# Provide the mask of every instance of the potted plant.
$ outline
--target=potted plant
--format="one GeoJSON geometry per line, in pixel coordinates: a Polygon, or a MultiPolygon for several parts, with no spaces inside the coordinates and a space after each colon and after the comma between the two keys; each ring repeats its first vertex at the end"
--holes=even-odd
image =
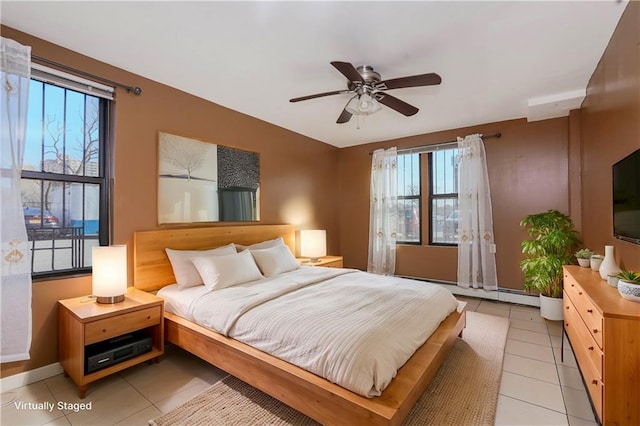
{"type": "Polygon", "coordinates": [[[631,271],[622,271],[616,275],[618,279],[617,287],[620,294],[625,299],[637,302],[640,302],[640,273],[635,272],[631,271]]]}
{"type": "Polygon", "coordinates": [[[590,262],[591,256],[595,253],[588,249],[589,248],[586,248],[579,250],[574,254],[577,260],[579,265],[582,267],[590,267],[590,262]]]}
{"type": "Polygon", "coordinates": [[[524,289],[538,291],[540,297],[541,317],[551,320],[563,320],[562,297],[563,265],[570,264],[573,251],[580,241],[571,218],[557,210],[550,210],[545,212],[529,215],[522,220],[520,225],[526,228],[529,239],[521,243],[522,252],[526,257],[519,263],[524,275],[524,289]]]}

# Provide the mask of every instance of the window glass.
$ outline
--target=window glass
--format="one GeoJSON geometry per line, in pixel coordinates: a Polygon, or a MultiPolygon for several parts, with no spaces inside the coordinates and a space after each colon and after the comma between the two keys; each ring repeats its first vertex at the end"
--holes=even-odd
{"type": "Polygon", "coordinates": [[[32,273],[34,277],[75,273],[83,270],[88,271],[91,265],[91,247],[108,243],[107,212],[106,168],[100,161],[105,157],[107,134],[108,100],[33,79],[30,86],[26,143],[21,184],[21,191],[26,228],[32,255],[32,273]]]}
{"type": "Polygon", "coordinates": [[[457,180],[458,158],[458,149],[445,149],[430,153],[430,180],[431,184],[430,199],[431,213],[430,242],[433,244],[456,244],[458,232],[458,184],[457,180]]]}
{"type": "Polygon", "coordinates": [[[416,153],[398,155],[398,205],[399,213],[398,234],[397,241],[400,243],[408,243],[419,244],[421,241],[421,208],[420,159],[420,155],[416,153]]]}

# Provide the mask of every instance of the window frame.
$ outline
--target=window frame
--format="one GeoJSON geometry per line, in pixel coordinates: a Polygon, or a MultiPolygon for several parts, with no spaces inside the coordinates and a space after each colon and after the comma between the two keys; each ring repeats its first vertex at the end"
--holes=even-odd
{"type": "MultiPolygon", "coordinates": [[[[398,156],[403,155],[417,155],[419,168],[419,194],[407,196],[403,195],[398,195],[398,200],[416,199],[418,203],[419,219],[419,241],[405,241],[397,240],[397,244],[408,245],[425,245],[439,247],[458,247],[458,242],[444,242],[434,241],[434,233],[437,223],[435,219],[434,202],[438,200],[458,200],[458,192],[452,192],[439,194],[435,193],[435,180],[434,154],[437,152],[458,150],[457,143],[453,142],[436,146],[419,148],[414,150],[408,149],[406,153],[398,153],[398,156]],[[423,193],[425,188],[427,189],[427,194],[423,193]],[[425,236],[425,227],[427,232],[425,236]]],[[[398,162],[398,173],[400,176],[400,162],[398,162]]],[[[455,166],[452,172],[457,173],[455,166]]],[[[457,184],[454,183],[454,189],[457,189],[457,184]]],[[[398,208],[399,215],[402,211],[398,208]]],[[[442,226],[443,230],[445,226],[443,222],[442,226]]]]}
{"type": "MultiPolygon", "coordinates": [[[[86,96],[91,96],[98,99],[98,176],[91,176],[29,170],[21,170],[21,180],[30,180],[67,184],[71,183],[96,185],[98,189],[98,230],[97,237],[86,237],[83,233],[82,240],[82,251],[83,259],[81,267],[73,267],[61,270],[51,270],[39,272],[33,272],[33,261],[31,267],[31,275],[33,280],[43,280],[89,274],[92,269],[90,259],[87,266],[83,260],[88,255],[84,254],[85,242],[96,238],[100,246],[109,244],[111,235],[111,190],[113,149],[111,129],[111,122],[113,103],[113,88],[109,88],[99,83],[95,83],[96,92],[92,91],[94,82],[53,69],[37,64],[37,72],[32,73],[31,80],[42,83],[43,92],[48,84],[65,90],[65,102],[64,106],[66,110],[66,91],[76,92],[86,96]]],[[[29,240],[29,251],[34,247],[34,240],[29,240]]],[[[46,131],[44,121],[41,128],[42,136],[46,131]]],[[[88,201],[84,199],[83,206],[84,210],[88,201]]],[[[53,233],[51,241],[56,241],[53,233]]],[[[56,250],[53,243],[51,251],[56,250]]],[[[42,144],[44,150],[44,138],[42,144]]]]}
{"type": "MultiPolygon", "coordinates": [[[[451,200],[453,199],[458,200],[458,192],[454,192],[438,194],[434,193],[434,170],[433,157],[434,151],[430,151],[428,154],[428,187],[429,185],[428,198],[429,224],[429,233],[428,237],[429,245],[433,246],[450,247],[457,247],[459,243],[438,242],[434,241],[434,216],[433,205],[435,200],[451,200]]],[[[454,146],[441,149],[438,151],[457,150],[457,145],[455,148],[454,146]]]]}
{"type": "MultiPolygon", "coordinates": [[[[397,195],[398,205],[400,200],[417,200],[418,212],[418,241],[414,241],[396,240],[396,244],[407,245],[422,245],[423,237],[423,200],[422,193],[423,195],[422,168],[422,157],[420,153],[406,152],[408,153],[397,153],[398,157],[402,156],[417,155],[418,173],[418,195],[397,195]]],[[[398,214],[400,214],[400,210],[398,207],[398,214]]],[[[398,174],[400,169],[398,166],[398,174]]]]}

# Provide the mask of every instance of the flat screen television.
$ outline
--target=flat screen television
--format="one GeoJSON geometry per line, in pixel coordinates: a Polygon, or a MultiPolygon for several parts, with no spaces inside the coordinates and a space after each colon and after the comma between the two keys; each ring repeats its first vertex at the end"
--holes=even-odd
{"type": "Polygon", "coordinates": [[[640,244],[640,148],[634,152],[616,163],[612,166],[613,182],[613,218],[614,236],[619,239],[637,244],[640,244]]]}

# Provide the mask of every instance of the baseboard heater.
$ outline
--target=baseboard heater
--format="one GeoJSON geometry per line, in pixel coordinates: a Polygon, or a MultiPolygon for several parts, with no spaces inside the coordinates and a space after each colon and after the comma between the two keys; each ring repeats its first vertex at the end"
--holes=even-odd
{"type": "MultiPolygon", "coordinates": [[[[420,281],[438,284],[444,285],[457,286],[456,282],[441,280],[410,276],[398,275],[394,275],[397,277],[410,279],[420,281]]],[[[533,296],[525,291],[520,290],[507,288],[503,288],[499,287],[497,291],[502,293],[506,293],[515,294],[526,296],[533,296]]]]}

